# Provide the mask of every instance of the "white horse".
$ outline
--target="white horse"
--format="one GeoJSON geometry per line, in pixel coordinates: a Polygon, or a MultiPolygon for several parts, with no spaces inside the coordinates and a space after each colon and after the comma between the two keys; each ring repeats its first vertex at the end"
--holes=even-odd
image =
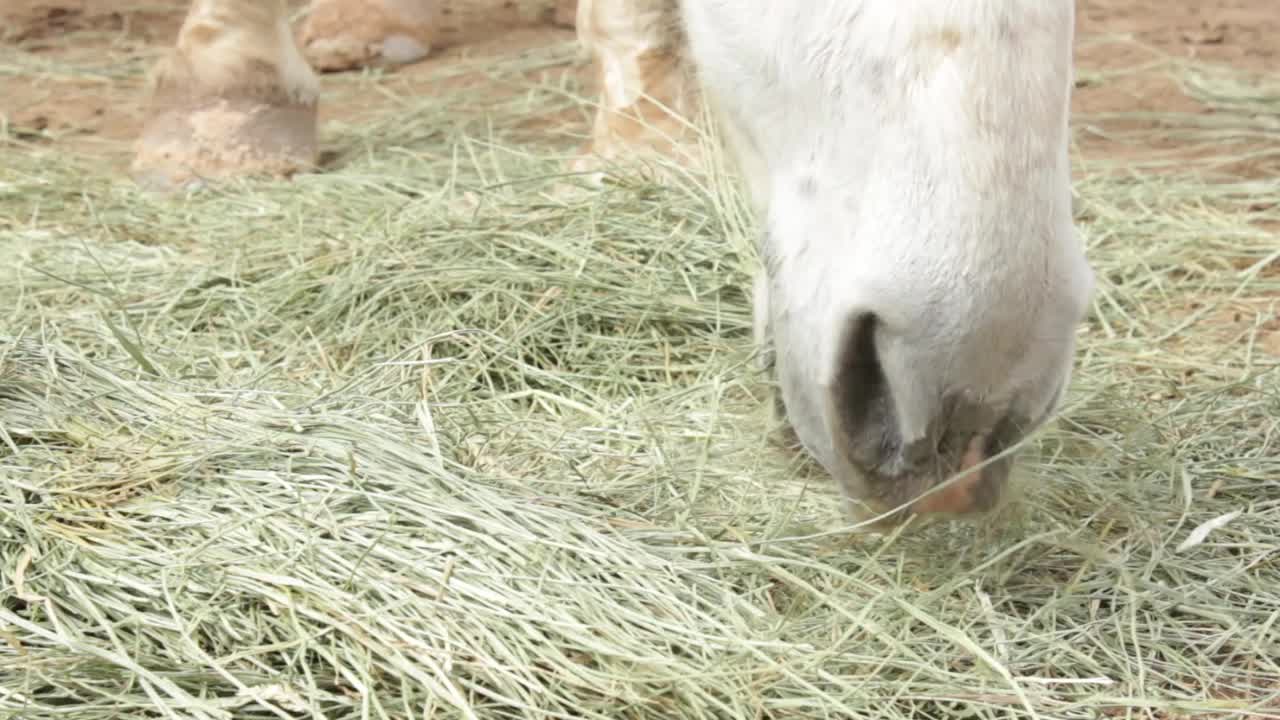
{"type": "Polygon", "coordinates": [[[863,500],[872,510],[962,513],[992,508],[1007,480],[1009,456],[997,457],[1053,414],[1071,377],[1075,330],[1092,295],[1093,277],[1072,222],[1068,136],[1074,21],[1073,0],[827,0],[793,3],[758,0],[684,0],[683,16],[696,66],[736,148],[757,205],[765,212],[764,273],[756,287],[757,334],[771,340],[788,417],[802,442],[841,484],[848,498],[863,500]]]}
{"type": "MultiPolygon", "coordinates": [[[[1075,330],[1091,299],[1093,276],[1072,223],[1068,146],[1074,14],[1073,0],[806,0],[578,0],[577,33],[595,56],[603,88],[593,150],[608,155],[636,139],[619,125],[617,110],[646,102],[681,109],[680,52],[686,48],[709,102],[716,111],[766,230],[761,246],[765,264],[755,288],[757,339],[771,348],[786,414],[800,441],[840,484],[846,498],[892,521],[914,513],[964,514],[993,508],[1007,482],[1010,449],[1053,414],[1071,378],[1075,330]]],[[[273,0],[195,0],[174,56],[161,74],[162,105],[141,146],[137,168],[171,180],[174,163],[221,114],[238,116],[246,137],[238,155],[268,169],[304,165],[314,156],[316,79],[290,36],[282,7],[273,0]],[[168,158],[151,152],[168,142],[168,158]]],[[[380,8],[400,8],[395,32],[371,33],[362,53],[410,58],[428,51],[435,0],[379,0],[380,8]]]]}

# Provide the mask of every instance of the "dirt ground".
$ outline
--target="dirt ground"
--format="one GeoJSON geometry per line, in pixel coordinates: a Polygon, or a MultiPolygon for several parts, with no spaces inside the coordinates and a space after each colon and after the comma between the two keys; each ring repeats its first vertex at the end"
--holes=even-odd
{"type": "MultiPolygon", "coordinates": [[[[124,5],[110,0],[0,0],[0,42],[22,52],[8,54],[0,46],[0,132],[43,145],[52,143],[124,170],[141,123],[144,73],[174,40],[187,6],[187,0],[151,0],[124,5]]],[[[1201,60],[1261,74],[1280,74],[1280,15],[1275,0],[1081,0],[1077,4],[1077,88],[1074,95],[1075,109],[1078,147],[1082,157],[1168,161],[1212,152],[1213,148],[1185,148],[1158,133],[1133,134],[1155,120],[1134,119],[1132,112],[1209,114],[1213,111],[1185,93],[1168,70],[1169,59],[1201,60]],[[1129,117],[1110,117],[1108,113],[1129,113],[1129,117]],[[1106,82],[1090,81],[1105,74],[1106,82]]],[[[334,120],[358,122],[361,113],[378,113],[399,98],[432,93],[435,71],[461,60],[490,57],[574,40],[570,28],[542,27],[471,29],[469,42],[442,49],[423,62],[388,71],[378,80],[380,93],[364,82],[340,82],[328,75],[322,80],[321,125],[334,120]]],[[[1234,326],[1236,314],[1246,323],[1259,307],[1226,308],[1206,321],[1211,325],[1234,326]]],[[[574,75],[574,81],[589,89],[593,83],[586,65],[580,61],[550,71],[574,75]]],[[[1280,321],[1276,319],[1264,331],[1263,349],[1280,357],[1280,321]]],[[[1265,167],[1233,166],[1230,171],[1238,177],[1269,178],[1275,174],[1274,160],[1265,167]]],[[[556,131],[586,136],[588,116],[585,112],[558,124],[556,131]]]]}
{"type": "MultiPolygon", "coordinates": [[[[0,43],[16,47],[37,61],[22,67],[0,61],[0,121],[24,139],[55,141],[72,150],[93,154],[125,171],[133,142],[143,123],[146,72],[174,42],[189,3],[185,0],[157,0],[125,6],[108,0],[0,0],[0,43]]],[[[332,120],[355,121],[363,114],[375,115],[393,102],[393,96],[411,97],[429,93],[435,85],[433,77],[443,66],[573,41],[573,30],[554,26],[465,28],[468,42],[441,48],[423,62],[383,71],[387,74],[378,81],[387,93],[351,92],[350,84],[322,79],[321,126],[332,120]]],[[[560,69],[586,79],[590,76],[581,65],[560,69]]],[[[305,7],[305,0],[291,0],[291,6],[305,7]]]]}
{"type": "MultiPolygon", "coordinates": [[[[0,67],[0,116],[16,131],[51,137],[118,162],[128,155],[127,145],[140,128],[142,73],[174,39],[187,5],[186,0],[156,0],[124,6],[110,0],[4,0],[0,15],[0,39],[31,54],[39,64],[31,68],[0,67]]],[[[1075,95],[1076,112],[1165,111],[1208,112],[1183,92],[1162,69],[1156,68],[1094,86],[1087,82],[1088,73],[1129,68],[1162,56],[1206,60],[1258,72],[1280,72],[1280,14],[1273,0],[1084,0],[1078,3],[1077,61],[1083,79],[1075,95]]],[[[481,57],[573,40],[572,30],[548,26],[478,32],[474,42],[442,50],[423,62],[393,71],[383,82],[398,95],[430,93],[426,72],[465,57],[481,57]]],[[[336,118],[349,119],[355,107],[377,110],[378,103],[393,102],[384,94],[365,93],[356,104],[329,92],[322,107],[322,122],[336,118]]],[[[1117,148],[1099,132],[1083,136],[1085,153],[1142,153],[1142,148],[1117,148]]],[[[590,82],[582,64],[562,69],[590,82]]]]}

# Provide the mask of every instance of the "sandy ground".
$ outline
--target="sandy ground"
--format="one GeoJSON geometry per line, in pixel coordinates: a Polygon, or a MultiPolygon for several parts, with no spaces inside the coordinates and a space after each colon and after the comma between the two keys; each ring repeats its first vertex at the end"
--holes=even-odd
{"type": "MultiPolygon", "coordinates": [[[[145,73],[173,43],[189,4],[183,0],[156,0],[123,4],[106,0],[0,0],[0,40],[36,58],[38,64],[21,67],[0,67],[0,118],[28,139],[44,137],[64,145],[69,150],[94,154],[125,171],[133,140],[142,126],[145,73]]],[[[572,29],[545,27],[468,28],[468,43],[443,47],[424,62],[383,71],[379,83],[385,92],[370,92],[367,84],[344,82],[330,73],[322,78],[321,127],[331,120],[358,121],[360,116],[384,113],[395,97],[413,97],[431,92],[441,67],[466,61],[472,67],[476,59],[574,41],[572,29]]],[[[584,81],[590,78],[584,66],[562,67],[559,72],[578,74],[584,81]]],[[[291,5],[306,5],[296,0],[291,5]]]]}
{"type": "MultiPolygon", "coordinates": [[[[109,0],[6,0],[0,8],[0,40],[18,46],[48,64],[34,73],[0,72],[0,112],[13,127],[45,132],[81,147],[87,138],[96,138],[98,151],[113,157],[139,131],[141,74],[175,37],[187,4],[184,0],[153,0],[123,4],[109,0]],[[59,66],[84,66],[89,58],[96,75],[59,72],[59,66]]],[[[1272,0],[1086,0],[1078,4],[1078,64],[1085,79],[1075,94],[1076,110],[1083,113],[1142,111],[1207,111],[1179,89],[1163,70],[1155,69],[1093,86],[1086,81],[1089,73],[1128,68],[1163,55],[1206,60],[1258,72],[1280,72],[1280,13],[1272,0]]],[[[426,61],[391,72],[383,82],[397,94],[428,93],[427,71],[463,58],[514,52],[547,43],[572,41],[573,31],[560,28],[532,27],[475,33],[475,42],[439,51],[426,61]]],[[[350,118],[356,106],[376,112],[380,103],[392,102],[385,94],[364,93],[357,104],[333,93],[331,81],[321,120],[350,118]]],[[[1085,136],[1085,152],[1115,152],[1101,135],[1085,136]]],[[[584,67],[564,68],[589,80],[584,67]]]]}
{"type": "MultiPolygon", "coordinates": [[[[27,140],[98,158],[123,172],[130,156],[130,143],[141,127],[143,75],[176,35],[187,5],[184,0],[135,0],[127,5],[109,0],[1,0],[0,5],[0,41],[23,51],[7,55],[22,60],[9,63],[0,54],[0,128],[27,140]]],[[[1152,112],[1213,113],[1182,90],[1160,60],[1182,58],[1217,63],[1256,73],[1280,74],[1280,13],[1274,0],[1083,0],[1077,4],[1077,63],[1079,80],[1074,99],[1077,116],[1076,133],[1080,157],[1144,161],[1188,158],[1214,149],[1182,147],[1158,133],[1133,134],[1156,120],[1110,117],[1108,113],[1152,112]]],[[[385,72],[374,84],[325,75],[320,125],[336,120],[357,124],[362,113],[383,113],[395,99],[433,92],[432,77],[443,65],[573,41],[573,30],[549,27],[474,28],[467,43],[443,49],[423,62],[385,72]]],[[[1221,329],[1251,320],[1259,307],[1226,308],[1204,321],[1221,329]]],[[[1236,177],[1271,178],[1276,174],[1274,158],[1269,165],[1250,167],[1248,159],[1229,168],[1236,177]]],[[[557,119],[553,131],[586,136],[588,115],[557,119]]],[[[1280,321],[1269,322],[1262,348],[1280,357],[1280,321]]],[[[592,81],[586,65],[579,63],[550,71],[574,75],[573,81],[589,89],[592,81]]]]}

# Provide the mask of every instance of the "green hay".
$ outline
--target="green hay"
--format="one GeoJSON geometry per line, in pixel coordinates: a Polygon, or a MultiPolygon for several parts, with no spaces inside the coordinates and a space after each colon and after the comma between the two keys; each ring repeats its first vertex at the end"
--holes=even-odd
{"type": "MultiPolygon", "coordinates": [[[[1161,176],[1087,172],[1078,185],[1079,216],[1100,281],[1095,312],[1081,332],[1080,372],[1060,421],[1040,434],[1021,465],[1023,498],[1001,524],[930,526],[887,538],[842,536],[836,491],[808,461],[781,445],[768,417],[769,386],[753,365],[750,329],[751,224],[724,181],[654,184],[627,173],[601,191],[561,192],[564,146],[522,129],[512,106],[487,113],[466,93],[407,99],[372,125],[328,127],[331,146],[347,149],[332,172],[285,184],[235,183],[186,199],[142,196],[124,180],[47,148],[10,146],[0,181],[0,359],[0,716],[19,718],[609,718],[1280,717],[1280,398],[1276,360],[1262,351],[1279,289],[1274,178],[1221,181],[1197,170],[1161,176]],[[1241,303],[1256,308],[1236,332],[1196,320],[1241,303]],[[1195,547],[1177,549],[1202,522],[1240,511],[1195,547]]],[[[1231,118],[1262,101],[1252,86],[1217,84],[1210,95],[1231,118]]],[[[567,89],[549,81],[512,102],[561,109],[567,89]]]]}

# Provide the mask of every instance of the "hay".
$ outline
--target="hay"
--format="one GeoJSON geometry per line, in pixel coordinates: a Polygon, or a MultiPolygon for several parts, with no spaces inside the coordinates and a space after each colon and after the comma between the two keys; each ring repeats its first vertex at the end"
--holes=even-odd
{"type": "MultiPolygon", "coordinates": [[[[1081,333],[1081,371],[1061,421],[1042,433],[1021,466],[1024,499],[1003,524],[930,527],[882,539],[838,536],[836,491],[810,463],[780,445],[767,417],[768,385],[753,367],[749,325],[750,229],[739,199],[691,183],[655,185],[626,174],[600,192],[558,193],[561,147],[516,126],[515,113],[485,114],[467,94],[409,98],[380,124],[329,128],[333,145],[348,149],[332,172],[281,185],[241,183],[187,198],[149,198],[99,168],[35,145],[8,154],[0,183],[0,367],[0,715],[18,718],[827,718],[831,717],[1280,717],[1280,397],[1275,359],[1263,351],[1279,291],[1275,178],[1222,181],[1192,168],[1184,174],[1088,173],[1078,185],[1080,216],[1101,283],[1095,313],[1081,333]],[[1245,305],[1257,313],[1223,328],[1203,320],[1245,305]]],[[[524,107],[563,107],[566,88],[547,83],[518,98],[524,107]]],[[[1231,118],[1261,102],[1217,84],[1214,97],[1231,118]]]]}

